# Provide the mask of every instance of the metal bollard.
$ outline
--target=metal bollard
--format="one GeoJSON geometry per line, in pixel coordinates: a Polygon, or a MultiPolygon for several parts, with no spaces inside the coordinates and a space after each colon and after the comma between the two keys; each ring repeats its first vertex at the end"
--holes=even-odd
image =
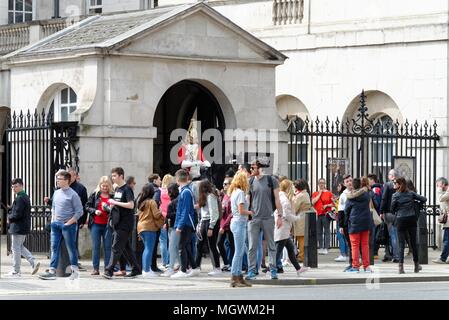
{"type": "Polygon", "coordinates": [[[61,239],[61,240],[58,265],[56,271],[56,276],[59,277],[67,277],[71,275],[71,274],[66,272],[67,268],[70,267],[70,261],[67,248],[65,244],[65,243],[64,239],[61,239]]]}
{"type": "Polygon", "coordinates": [[[309,211],[305,213],[305,226],[304,249],[304,266],[312,268],[318,268],[318,262],[317,241],[316,218],[316,211],[309,211]]]}
{"type": "Polygon", "coordinates": [[[426,210],[421,210],[420,213],[418,221],[417,235],[418,247],[419,263],[422,264],[428,264],[428,240],[427,219],[427,215],[426,210]]]}

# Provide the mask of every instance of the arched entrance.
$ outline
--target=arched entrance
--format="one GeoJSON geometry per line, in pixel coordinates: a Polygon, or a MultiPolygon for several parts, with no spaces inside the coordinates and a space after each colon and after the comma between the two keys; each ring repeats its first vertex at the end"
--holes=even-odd
{"type": "MultiPolygon", "coordinates": [[[[201,123],[201,135],[208,129],[218,129],[223,134],[226,127],[225,120],[222,109],[216,97],[203,85],[191,80],[184,80],[175,84],[168,89],[162,97],[158,104],[153,121],[153,126],[157,128],[157,138],[154,143],[153,171],[162,175],[169,173],[174,174],[180,167],[177,163],[173,163],[170,159],[170,155],[171,149],[180,141],[170,141],[170,135],[173,130],[181,128],[187,130],[191,119],[194,117],[201,123]]],[[[204,151],[205,145],[209,144],[209,141],[201,141],[201,145],[204,151]]],[[[220,143],[223,147],[223,141],[215,141],[212,143],[220,143]]]]}

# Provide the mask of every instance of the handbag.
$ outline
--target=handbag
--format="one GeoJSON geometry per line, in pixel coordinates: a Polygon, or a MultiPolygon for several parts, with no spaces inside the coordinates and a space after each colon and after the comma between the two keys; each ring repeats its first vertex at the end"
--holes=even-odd
{"type": "Polygon", "coordinates": [[[376,244],[383,245],[387,245],[389,241],[389,235],[387,226],[385,222],[383,222],[378,226],[376,227],[375,236],[375,240],[376,244]]]}
{"type": "Polygon", "coordinates": [[[373,203],[371,199],[370,205],[370,209],[372,216],[375,227],[376,226],[380,225],[382,222],[382,220],[373,205],[373,203]]]}
{"type": "Polygon", "coordinates": [[[159,210],[160,215],[159,217],[155,217],[155,212],[152,212],[154,225],[155,225],[157,229],[161,229],[162,227],[165,223],[165,219],[162,214],[161,214],[159,210]]]}
{"type": "Polygon", "coordinates": [[[442,224],[446,224],[448,219],[448,216],[447,212],[443,212],[445,213],[439,215],[438,220],[439,223],[442,224]]]}
{"type": "Polygon", "coordinates": [[[94,215],[96,214],[89,213],[88,216],[88,228],[91,229],[93,224],[94,224],[94,215]]]}

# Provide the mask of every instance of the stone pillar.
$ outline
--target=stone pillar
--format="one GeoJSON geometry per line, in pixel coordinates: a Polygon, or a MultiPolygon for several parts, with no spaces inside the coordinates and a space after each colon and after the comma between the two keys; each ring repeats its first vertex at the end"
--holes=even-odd
{"type": "Polygon", "coordinates": [[[35,43],[40,40],[43,36],[43,30],[41,25],[39,24],[32,24],[30,25],[29,38],[29,44],[31,44],[35,43]]]}

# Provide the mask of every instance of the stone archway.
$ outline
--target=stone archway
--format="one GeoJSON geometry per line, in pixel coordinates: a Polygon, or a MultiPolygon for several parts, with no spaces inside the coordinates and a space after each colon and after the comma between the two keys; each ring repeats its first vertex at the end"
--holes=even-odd
{"type": "MultiPolygon", "coordinates": [[[[180,167],[177,163],[173,163],[170,158],[171,149],[180,141],[170,141],[170,135],[173,130],[178,129],[188,129],[190,121],[194,116],[201,124],[201,135],[208,129],[217,129],[221,132],[222,136],[226,127],[225,116],[222,108],[216,96],[208,88],[196,81],[188,80],[183,80],[171,86],[164,94],[160,100],[156,109],[153,121],[153,126],[157,128],[157,137],[154,141],[153,171],[163,175],[167,173],[173,174],[180,167]]],[[[210,141],[200,141],[203,148],[210,141]]],[[[224,141],[213,142],[222,144],[222,150],[224,150],[224,141]]]]}
{"type": "Polygon", "coordinates": [[[297,116],[303,120],[310,116],[308,110],[302,101],[295,97],[290,95],[280,95],[276,97],[276,107],[279,115],[282,120],[288,120],[292,116],[297,116]]]}
{"type": "MultiPolygon", "coordinates": [[[[371,120],[376,120],[384,116],[388,116],[394,121],[398,120],[401,124],[403,122],[403,118],[400,110],[398,106],[394,100],[387,94],[381,91],[375,90],[369,90],[365,91],[366,99],[366,105],[368,108],[368,112],[371,120]]],[[[357,115],[360,104],[360,96],[358,95],[354,97],[347,107],[342,119],[346,122],[346,119],[353,119],[357,115]]]]}

